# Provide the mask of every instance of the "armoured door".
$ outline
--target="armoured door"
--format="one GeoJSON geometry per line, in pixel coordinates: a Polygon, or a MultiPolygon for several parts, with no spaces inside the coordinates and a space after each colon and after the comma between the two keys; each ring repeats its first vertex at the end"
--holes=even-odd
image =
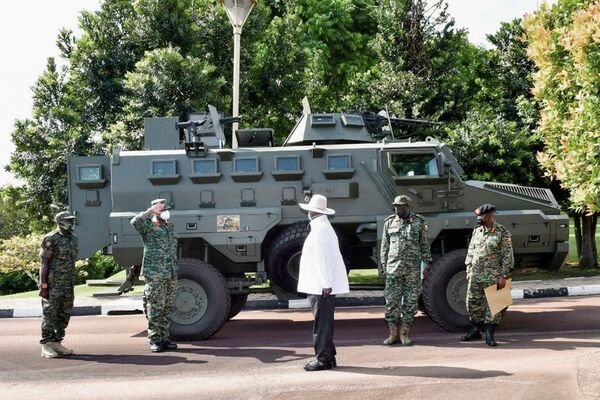
{"type": "Polygon", "coordinates": [[[90,157],[70,157],[68,166],[69,188],[69,197],[70,209],[77,217],[75,232],[78,237],[79,245],[79,257],[84,258],[92,256],[100,249],[109,254],[110,248],[109,215],[112,209],[111,188],[110,158],[106,156],[92,156],[90,157]]]}

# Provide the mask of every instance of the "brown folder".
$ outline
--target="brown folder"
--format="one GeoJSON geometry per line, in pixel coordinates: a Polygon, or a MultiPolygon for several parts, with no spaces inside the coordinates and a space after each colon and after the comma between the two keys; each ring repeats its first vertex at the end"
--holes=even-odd
{"type": "Polygon", "coordinates": [[[506,286],[502,289],[498,290],[496,283],[484,289],[489,308],[492,315],[493,316],[505,308],[512,304],[511,287],[512,279],[506,279],[506,286]]]}

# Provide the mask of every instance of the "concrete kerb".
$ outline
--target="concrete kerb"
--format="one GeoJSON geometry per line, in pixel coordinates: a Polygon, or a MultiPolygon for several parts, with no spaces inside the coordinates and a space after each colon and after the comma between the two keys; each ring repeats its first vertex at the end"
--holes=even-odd
{"type": "MultiPolygon", "coordinates": [[[[575,278],[552,281],[527,281],[513,282],[511,293],[512,299],[528,299],[590,295],[600,295],[600,277],[591,277],[589,278],[575,278]]],[[[124,298],[95,298],[91,297],[79,300],[81,304],[77,304],[78,298],[72,314],[73,316],[139,314],[143,312],[143,303],[140,295],[124,298]]],[[[305,309],[310,307],[307,299],[279,300],[272,294],[250,294],[244,310],[293,309],[305,309]]],[[[42,317],[42,309],[39,299],[0,300],[0,318],[42,317]]],[[[337,296],[336,305],[340,307],[373,306],[381,306],[385,304],[382,290],[361,290],[351,292],[350,294],[337,296]]]]}

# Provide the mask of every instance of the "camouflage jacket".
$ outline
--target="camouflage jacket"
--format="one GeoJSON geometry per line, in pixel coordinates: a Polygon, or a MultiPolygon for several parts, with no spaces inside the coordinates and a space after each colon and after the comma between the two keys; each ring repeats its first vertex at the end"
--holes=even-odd
{"type": "Polygon", "coordinates": [[[514,267],[514,260],[511,233],[503,226],[494,221],[492,226],[488,228],[481,226],[475,228],[472,235],[465,263],[467,267],[467,273],[470,277],[474,274],[494,278],[500,275],[505,275],[514,267]]]}
{"type": "Polygon", "coordinates": [[[428,227],[425,219],[421,215],[410,212],[409,218],[405,219],[401,218],[394,214],[385,219],[383,230],[380,254],[380,263],[386,274],[393,275],[397,273],[416,271],[420,271],[420,265],[421,261],[432,261],[430,246],[427,235],[428,227]]]}
{"type": "Polygon", "coordinates": [[[78,253],[78,242],[77,237],[73,234],[67,235],[63,235],[58,228],[44,236],[41,244],[40,253],[40,257],[45,258],[49,258],[48,267],[49,265],[49,283],[51,284],[57,280],[65,280],[70,283],[74,277],[75,263],[78,253]]]}
{"type": "Polygon", "coordinates": [[[146,212],[142,212],[136,216],[131,220],[131,225],[140,233],[144,246],[144,252],[142,266],[142,273],[145,278],[176,278],[178,269],[177,250],[177,237],[174,230],[174,225],[170,222],[158,224],[153,223],[151,216],[146,214],[146,212]]]}

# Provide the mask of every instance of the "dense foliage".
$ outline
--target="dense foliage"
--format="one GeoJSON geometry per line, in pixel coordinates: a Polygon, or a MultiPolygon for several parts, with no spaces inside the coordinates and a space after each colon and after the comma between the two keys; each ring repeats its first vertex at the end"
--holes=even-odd
{"type": "Polygon", "coordinates": [[[537,67],[533,92],[541,105],[541,114],[539,132],[546,146],[537,155],[538,160],[549,176],[560,181],[561,185],[570,191],[570,207],[577,214],[583,214],[582,239],[580,245],[580,267],[591,267],[597,264],[595,241],[596,214],[600,212],[600,2],[588,0],[563,0],[550,7],[543,5],[538,12],[526,18],[525,23],[529,45],[529,54],[537,67]]]}

